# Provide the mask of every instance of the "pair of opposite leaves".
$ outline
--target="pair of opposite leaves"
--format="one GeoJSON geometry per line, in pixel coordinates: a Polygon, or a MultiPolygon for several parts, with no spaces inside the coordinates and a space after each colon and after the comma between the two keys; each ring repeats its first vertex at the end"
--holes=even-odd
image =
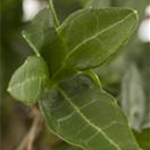
{"type": "Polygon", "coordinates": [[[41,99],[40,103],[40,107],[51,131],[69,143],[86,150],[97,150],[100,148],[104,150],[138,150],[138,146],[130,130],[125,117],[111,96],[102,90],[99,84],[94,80],[86,75],[80,75],[76,72],[88,70],[101,65],[109,58],[118,52],[119,48],[124,45],[133,33],[137,23],[137,16],[134,10],[122,8],[89,9],[79,10],[68,17],[60,26],[56,26],[56,21],[50,9],[46,8],[39,13],[24,33],[24,36],[29,45],[33,48],[37,55],[28,57],[26,61],[14,74],[10,82],[8,90],[16,99],[28,104],[34,104],[41,99]],[[68,81],[66,78],[69,76],[68,81]]]}

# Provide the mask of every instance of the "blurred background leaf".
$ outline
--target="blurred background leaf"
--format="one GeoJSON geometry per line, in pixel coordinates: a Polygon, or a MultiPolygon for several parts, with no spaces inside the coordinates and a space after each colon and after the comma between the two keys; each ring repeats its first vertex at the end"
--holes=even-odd
{"type": "Polygon", "coordinates": [[[129,120],[131,125],[133,129],[140,131],[141,129],[142,124],[144,119],[146,103],[145,92],[144,94],[143,84],[142,80],[141,75],[137,67],[133,64],[131,64],[131,65],[128,69],[128,70],[125,75],[122,82],[122,86],[121,101],[121,105],[123,109],[127,116],[129,116],[129,120]]]}

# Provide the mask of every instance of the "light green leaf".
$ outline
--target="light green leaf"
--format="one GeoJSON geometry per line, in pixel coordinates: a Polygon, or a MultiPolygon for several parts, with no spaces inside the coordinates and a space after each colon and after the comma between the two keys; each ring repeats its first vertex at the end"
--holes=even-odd
{"type": "Polygon", "coordinates": [[[109,7],[111,3],[110,0],[90,0],[86,3],[85,8],[97,8],[97,9],[105,7],[109,7]]]}
{"type": "Polygon", "coordinates": [[[14,73],[11,79],[9,84],[8,91],[14,98],[24,103],[29,104],[34,104],[39,100],[40,100],[41,95],[47,85],[49,80],[48,81],[49,75],[47,65],[41,57],[31,56],[29,57],[28,57],[24,64],[14,73]]]}
{"type": "Polygon", "coordinates": [[[81,75],[77,75],[79,76],[75,76],[67,81],[61,83],[54,89],[47,90],[47,92],[40,103],[40,107],[49,128],[52,132],[67,142],[73,145],[81,148],[85,150],[139,150],[138,145],[137,145],[133,135],[129,128],[127,120],[121,110],[117,105],[113,97],[106,93],[89,77],[81,75]]]}
{"type": "Polygon", "coordinates": [[[124,111],[128,117],[131,125],[133,129],[140,131],[142,128],[142,124],[144,120],[146,107],[146,99],[145,95],[144,90],[142,79],[142,78],[138,69],[135,65],[132,64],[128,70],[123,80],[122,87],[122,97],[121,104],[124,111]]]}
{"type": "Polygon", "coordinates": [[[64,62],[64,65],[75,68],[79,70],[83,70],[96,67],[101,65],[102,64],[109,58],[115,54],[119,51],[121,46],[125,45],[125,44],[133,33],[136,27],[137,23],[137,14],[135,10],[120,8],[107,8],[103,9],[88,9],[80,10],[74,13],[67,18],[62,25],[58,28],[58,32],[63,36],[66,43],[67,43],[68,49],[68,53],[66,58],[64,62]]]}
{"type": "Polygon", "coordinates": [[[38,56],[40,55],[44,58],[48,65],[51,76],[52,76],[55,71],[60,67],[65,55],[65,50],[64,45],[62,39],[57,33],[55,29],[57,26],[55,19],[56,17],[53,13],[52,8],[50,7],[48,7],[39,12],[35,17],[31,23],[29,23],[29,24],[22,33],[24,38],[32,49],[33,49],[38,56]]]}

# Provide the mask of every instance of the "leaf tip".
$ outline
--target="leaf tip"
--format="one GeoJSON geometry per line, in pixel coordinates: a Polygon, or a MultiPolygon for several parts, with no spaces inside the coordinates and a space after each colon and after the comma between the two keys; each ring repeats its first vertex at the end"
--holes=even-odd
{"type": "Polygon", "coordinates": [[[138,11],[134,9],[133,12],[137,15],[138,15],[138,11]]]}
{"type": "Polygon", "coordinates": [[[138,12],[138,11],[134,9],[133,10],[134,15],[135,14],[137,20],[139,19],[138,15],[139,17],[138,12]]]}
{"type": "Polygon", "coordinates": [[[135,9],[131,9],[133,13],[135,16],[136,20],[140,20],[139,19],[138,11],[135,9]]]}
{"type": "Polygon", "coordinates": [[[21,33],[22,37],[25,39],[26,39],[26,35],[24,29],[21,33]]]}
{"type": "Polygon", "coordinates": [[[6,91],[10,93],[11,92],[11,88],[9,86],[6,91]]]}
{"type": "Polygon", "coordinates": [[[33,50],[35,52],[37,56],[40,56],[40,54],[32,42],[30,42],[30,40],[28,36],[28,34],[24,29],[21,34],[22,34],[22,36],[27,43],[33,50]]]}

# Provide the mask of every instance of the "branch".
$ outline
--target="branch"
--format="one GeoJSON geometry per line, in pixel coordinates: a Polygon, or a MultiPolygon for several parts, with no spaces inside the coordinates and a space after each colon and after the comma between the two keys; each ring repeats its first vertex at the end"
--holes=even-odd
{"type": "Polygon", "coordinates": [[[31,114],[34,119],[31,127],[27,134],[25,136],[20,144],[16,150],[26,150],[24,149],[29,150],[33,150],[33,144],[36,138],[40,132],[41,130],[43,120],[39,111],[37,108],[33,108],[32,110],[32,114],[31,114]]]}

